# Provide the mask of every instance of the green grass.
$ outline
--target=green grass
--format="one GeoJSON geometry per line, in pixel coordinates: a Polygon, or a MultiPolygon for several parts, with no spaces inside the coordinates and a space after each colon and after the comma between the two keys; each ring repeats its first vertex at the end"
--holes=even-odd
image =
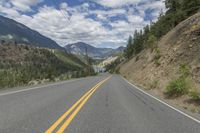
{"type": "Polygon", "coordinates": [[[199,92],[195,90],[196,91],[191,91],[190,94],[189,94],[192,99],[196,100],[200,100],[200,92],[199,92]]]}
{"type": "Polygon", "coordinates": [[[188,93],[190,87],[188,83],[187,83],[185,78],[178,78],[178,79],[170,81],[167,87],[166,88],[165,94],[169,97],[178,97],[188,93]]]}
{"type": "Polygon", "coordinates": [[[186,78],[184,77],[188,77],[190,73],[190,69],[187,64],[181,64],[179,68],[179,72],[181,75],[181,77],[186,78]]]}
{"type": "MultiPolygon", "coordinates": [[[[191,85],[190,80],[187,79],[189,79],[190,71],[190,70],[187,64],[181,64],[179,68],[179,73],[180,75],[178,79],[170,81],[168,85],[165,90],[165,94],[170,97],[176,97],[181,96],[187,94],[188,94],[191,89],[191,85]]],[[[197,98],[199,94],[195,92],[191,94],[191,97],[197,98]]]]}
{"type": "Polygon", "coordinates": [[[157,48],[156,47],[155,52],[156,53],[154,59],[157,60],[161,58],[161,53],[159,48],[157,48]]]}

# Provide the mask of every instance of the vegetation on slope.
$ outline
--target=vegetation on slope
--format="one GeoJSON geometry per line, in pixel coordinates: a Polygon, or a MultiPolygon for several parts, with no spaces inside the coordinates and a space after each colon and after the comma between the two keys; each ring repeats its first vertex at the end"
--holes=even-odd
{"type": "Polygon", "coordinates": [[[166,13],[164,14],[161,12],[157,22],[151,24],[146,26],[143,30],[138,31],[136,30],[134,35],[129,37],[127,49],[125,51],[125,57],[129,58],[133,56],[133,55],[137,55],[139,53],[144,49],[149,48],[153,49],[156,48],[157,42],[161,37],[167,33],[172,29],[178,24],[190,16],[194,14],[199,10],[200,6],[200,0],[166,0],[165,3],[167,9],[168,9],[166,13]]]}
{"type": "MultiPolygon", "coordinates": [[[[166,13],[164,14],[161,12],[157,22],[151,24],[146,26],[143,30],[139,31],[135,31],[135,33],[133,37],[131,36],[129,37],[127,49],[125,50],[124,55],[128,60],[132,57],[136,56],[141,53],[144,49],[150,49],[155,54],[154,57],[154,63],[158,68],[161,64],[160,60],[161,56],[161,53],[159,47],[158,49],[158,44],[159,40],[182,21],[194,14],[197,13],[200,7],[200,0],[192,0],[194,1],[188,0],[166,0],[165,3],[167,9],[168,9],[166,13]]],[[[188,86],[186,86],[186,78],[183,78],[183,76],[175,80],[172,80],[169,84],[166,89],[167,94],[171,96],[173,95],[177,95],[186,94],[187,92],[188,86]]]]}
{"type": "Polygon", "coordinates": [[[30,83],[32,81],[36,81],[36,80],[40,81],[45,79],[49,81],[53,81],[58,78],[61,77],[61,79],[65,79],[73,77],[77,77],[86,76],[87,74],[86,70],[84,68],[87,66],[74,56],[66,53],[62,51],[48,49],[40,48],[36,48],[25,45],[17,45],[3,44],[5,45],[0,45],[0,88],[5,87],[10,87],[22,85],[30,83]]]}
{"type": "Polygon", "coordinates": [[[77,67],[82,68],[84,65],[86,68],[86,64],[82,63],[84,62],[82,61],[74,55],[68,53],[63,51],[58,50],[54,50],[54,53],[57,57],[58,58],[64,62],[64,63],[71,64],[77,67]]]}
{"type": "Polygon", "coordinates": [[[191,88],[188,80],[187,79],[190,73],[189,71],[189,67],[186,65],[184,64],[180,66],[179,71],[180,75],[177,79],[173,80],[170,81],[166,88],[165,93],[167,96],[172,97],[176,97],[181,96],[185,94],[188,94],[190,88],[191,88]]]}
{"type": "Polygon", "coordinates": [[[128,46],[124,53],[124,56],[126,60],[123,65],[120,65],[120,73],[131,81],[140,86],[147,89],[156,95],[164,98],[168,98],[182,107],[200,113],[200,61],[200,44],[200,14],[198,11],[200,4],[200,0],[196,0],[192,1],[188,0],[166,0],[166,6],[168,9],[166,13],[160,15],[157,22],[145,27],[144,30],[136,31],[134,37],[130,36],[128,43],[128,46]]]}
{"type": "MultiPolygon", "coordinates": [[[[130,36],[128,40],[128,44],[125,50],[124,51],[124,57],[128,60],[136,56],[140,53],[145,49],[151,49],[151,52],[155,50],[157,54],[154,61],[157,66],[161,65],[160,64],[160,51],[157,47],[159,40],[171,30],[181,22],[190,16],[191,16],[196,13],[197,13],[200,7],[200,0],[166,0],[165,3],[167,9],[168,9],[166,13],[161,12],[157,22],[154,22],[149,25],[145,26],[141,31],[136,30],[133,36],[130,36]]],[[[113,66],[117,67],[116,62],[114,62],[113,66]]],[[[120,64],[120,62],[117,63],[120,64]]],[[[108,68],[109,70],[109,65],[108,68]]]]}
{"type": "Polygon", "coordinates": [[[117,66],[118,66],[121,61],[120,57],[119,56],[116,60],[105,66],[106,71],[107,71],[111,73],[119,73],[119,70],[117,66]]]}

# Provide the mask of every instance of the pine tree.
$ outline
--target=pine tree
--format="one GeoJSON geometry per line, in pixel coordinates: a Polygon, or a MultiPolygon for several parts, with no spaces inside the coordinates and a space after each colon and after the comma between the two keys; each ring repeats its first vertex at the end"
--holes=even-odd
{"type": "Polygon", "coordinates": [[[133,41],[133,37],[131,36],[129,36],[127,48],[125,51],[125,57],[129,58],[130,57],[132,56],[133,52],[132,47],[133,41]]]}
{"type": "Polygon", "coordinates": [[[168,10],[168,12],[175,12],[179,9],[180,9],[181,6],[180,1],[181,0],[166,0],[165,3],[166,7],[168,10]]]}
{"type": "Polygon", "coordinates": [[[150,47],[152,51],[155,47],[156,49],[157,42],[157,38],[155,36],[151,34],[148,38],[147,43],[147,44],[149,47],[149,49],[150,47]]]}
{"type": "Polygon", "coordinates": [[[185,11],[186,11],[187,15],[190,15],[196,13],[200,8],[200,0],[183,0],[182,5],[182,10],[185,11]]]}

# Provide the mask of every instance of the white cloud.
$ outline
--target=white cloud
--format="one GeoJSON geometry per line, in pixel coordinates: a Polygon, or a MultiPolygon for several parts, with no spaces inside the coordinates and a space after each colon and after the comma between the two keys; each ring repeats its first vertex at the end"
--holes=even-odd
{"type": "Polygon", "coordinates": [[[124,9],[114,9],[110,10],[106,10],[108,11],[102,10],[95,10],[88,12],[91,14],[95,14],[100,16],[100,17],[104,16],[102,17],[110,17],[120,15],[125,15],[126,14],[126,10],[124,9]]]}
{"type": "MultiPolygon", "coordinates": [[[[158,11],[163,8],[163,3],[159,2],[147,2],[139,6],[128,8],[119,8],[120,6],[128,4],[133,4],[140,0],[114,0],[116,3],[112,3],[113,0],[100,0],[100,2],[103,1],[106,3],[107,1],[111,2],[109,6],[118,7],[105,10],[103,9],[95,9],[91,10],[90,7],[95,6],[88,3],[84,3],[81,5],[71,7],[66,3],[61,3],[58,9],[44,5],[38,9],[36,13],[30,16],[20,13],[18,8],[21,6],[24,7],[23,11],[27,10],[27,11],[31,10],[31,7],[38,4],[39,2],[35,0],[30,0],[28,3],[28,0],[9,0],[9,2],[0,2],[0,12],[6,14],[6,16],[26,25],[27,26],[56,41],[59,44],[63,46],[69,43],[73,43],[81,41],[98,46],[108,46],[117,47],[123,45],[125,46],[129,35],[134,33],[135,30],[139,30],[143,28],[143,27],[150,22],[144,20],[145,15],[146,15],[145,11],[148,9],[155,9],[155,11],[151,14],[156,18],[158,11]],[[113,20],[111,21],[110,17],[115,17],[120,15],[125,17],[117,20],[113,20]],[[97,18],[91,17],[87,17],[91,15],[97,16],[97,18]],[[17,1],[22,4],[12,4],[17,1]],[[134,12],[136,8],[140,13],[134,12]]],[[[39,1],[42,2],[42,0],[39,1]]]]}
{"type": "Polygon", "coordinates": [[[99,4],[105,6],[114,8],[119,7],[120,7],[132,4],[136,4],[142,0],[92,0],[99,4]]]}
{"type": "MultiPolygon", "coordinates": [[[[38,13],[32,16],[33,17],[22,16],[19,18],[15,18],[20,22],[21,22],[34,29],[36,29],[41,33],[55,40],[60,44],[65,45],[68,43],[70,43],[78,41],[84,41],[89,42],[89,41],[93,42],[92,38],[97,40],[102,37],[102,33],[103,35],[106,33],[106,29],[101,25],[101,23],[95,21],[89,18],[85,18],[85,16],[79,13],[74,13],[71,17],[67,16],[69,19],[66,19],[60,11],[52,7],[50,7],[44,6],[44,7],[40,9],[38,13]]],[[[66,15],[68,14],[64,12],[62,12],[66,15]]]]}
{"type": "Polygon", "coordinates": [[[5,7],[0,4],[0,13],[9,14],[10,18],[11,17],[17,18],[16,17],[20,16],[19,12],[14,9],[9,7],[5,7]]]}
{"type": "Polygon", "coordinates": [[[37,4],[42,2],[44,0],[1,0],[6,4],[10,6],[10,7],[13,6],[13,8],[19,11],[24,11],[22,12],[27,11],[31,11],[32,10],[31,7],[37,5],[37,4]]]}
{"type": "Polygon", "coordinates": [[[156,21],[161,11],[165,12],[166,11],[164,1],[166,0],[151,0],[147,1],[141,5],[136,7],[136,8],[139,12],[140,16],[145,17],[145,15],[149,12],[145,12],[148,10],[152,10],[154,11],[150,13],[152,14],[150,14],[152,18],[151,19],[155,21],[156,21]]]}
{"type": "Polygon", "coordinates": [[[129,22],[135,24],[140,24],[144,22],[144,20],[141,16],[131,15],[127,15],[128,19],[129,22]]]}

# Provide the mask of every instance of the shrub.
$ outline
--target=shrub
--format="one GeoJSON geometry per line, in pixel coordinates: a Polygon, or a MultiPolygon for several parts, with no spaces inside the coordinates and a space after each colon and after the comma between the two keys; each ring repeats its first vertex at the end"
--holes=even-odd
{"type": "Polygon", "coordinates": [[[160,61],[159,60],[155,60],[155,62],[153,63],[155,63],[157,67],[161,65],[160,61]]]}
{"type": "Polygon", "coordinates": [[[155,62],[156,66],[160,66],[161,65],[160,60],[161,57],[160,50],[159,48],[156,48],[155,51],[154,64],[155,62]]]}
{"type": "Polygon", "coordinates": [[[190,72],[188,65],[184,64],[182,64],[181,66],[180,64],[179,71],[181,75],[181,77],[185,78],[189,76],[190,72]]]}
{"type": "Polygon", "coordinates": [[[153,52],[153,48],[154,50],[157,46],[157,40],[156,36],[155,36],[152,34],[148,36],[147,43],[153,52]]]}
{"type": "Polygon", "coordinates": [[[187,83],[185,78],[178,78],[178,79],[170,81],[168,87],[167,85],[165,94],[170,97],[177,97],[188,93],[189,87],[188,83],[187,83]]]}
{"type": "Polygon", "coordinates": [[[195,100],[200,100],[200,92],[196,91],[192,91],[191,93],[190,91],[190,97],[195,100]]]}
{"type": "Polygon", "coordinates": [[[161,57],[161,53],[159,48],[156,48],[155,50],[155,54],[156,53],[154,58],[155,60],[159,60],[161,57]]]}

